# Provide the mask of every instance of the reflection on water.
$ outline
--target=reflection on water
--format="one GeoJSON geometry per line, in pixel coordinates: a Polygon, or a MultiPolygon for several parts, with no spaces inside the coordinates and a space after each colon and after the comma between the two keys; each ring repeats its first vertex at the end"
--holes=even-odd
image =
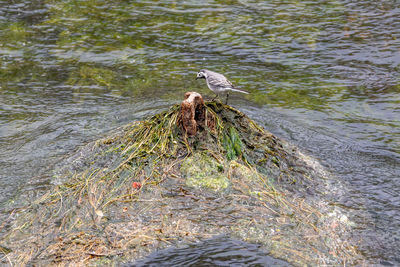
{"type": "Polygon", "coordinates": [[[242,241],[230,239],[222,236],[204,241],[200,243],[188,245],[178,248],[172,248],[164,250],[151,254],[145,259],[134,262],[136,263],[124,265],[127,267],[129,266],[142,267],[163,267],[172,266],[177,267],[196,266],[200,267],[211,266],[252,266],[257,267],[270,266],[289,267],[291,265],[284,261],[275,259],[271,257],[266,253],[260,250],[257,245],[246,243],[242,241]]]}
{"type": "Polygon", "coordinates": [[[400,104],[400,9],[395,1],[272,1],[250,0],[224,1],[160,1],[56,0],[0,0],[0,165],[0,210],[4,211],[18,194],[25,194],[28,201],[51,183],[51,173],[47,169],[61,157],[87,141],[95,139],[108,131],[133,119],[139,119],[181,99],[184,91],[195,90],[205,95],[212,95],[204,84],[194,80],[196,71],[204,67],[223,73],[238,86],[251,92],[249,96],[233,95],[233,103],[270,130],[311,152],[348,184],[350,192],[346,199],[337,200],[354,214],[354,219],[359,225],[359,232],[367,242],[363,249],[372,260],[399,264],[400,219],[400,104]]]}

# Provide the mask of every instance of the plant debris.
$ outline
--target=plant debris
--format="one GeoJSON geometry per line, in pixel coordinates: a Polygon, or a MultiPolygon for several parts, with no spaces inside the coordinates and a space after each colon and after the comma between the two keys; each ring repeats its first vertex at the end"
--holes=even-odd
{"type": "Polygon", "coordinates": [[[156,250],[182,242],[193,242],[223,234],[248,242],[260,244],[270,255],[287,261],[295,265],[340,265],[361,263],[363,259],[351,237],[351,223],[339,207],[329,204],[323,196],[332,190],[327,172],[313,159],[303,154],[295,147],[269,133],[242,113],[231,107],[217,102],[205,102],[205,126],[197,128],[195,135],[190,136],[185,133],[179,123],[180,106],[176,105],[167,110],[144,121],[132,123],[120,128],[110,136],[87,145],[66,161],[56,173],[57,185],[28,207],[19,210],[7,223],[9,231],[0,233],[0,263],[18,266],[35,265],[103,265],[127,262],[143,257],[156,250]]]}

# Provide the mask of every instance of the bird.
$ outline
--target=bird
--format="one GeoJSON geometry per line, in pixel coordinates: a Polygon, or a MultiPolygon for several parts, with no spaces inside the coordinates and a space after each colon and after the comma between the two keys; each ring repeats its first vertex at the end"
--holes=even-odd
{"type": "Polygon", "coordinates": [[[249,92],[239,89],[233,86],[231,82],[222,74],[205,69],[201,69],[197,74],[196,80],[199,79],[205,79],[209,89],[215,93],[216,93],[216,97],[214,97],[213,101],[217,97],[218,97],[220,93],[225,93],[225,91],[227,95],[226,98],[226,104],[228,104],[229,91],[240,92],[240,93],[249,94],[249,92]]]}

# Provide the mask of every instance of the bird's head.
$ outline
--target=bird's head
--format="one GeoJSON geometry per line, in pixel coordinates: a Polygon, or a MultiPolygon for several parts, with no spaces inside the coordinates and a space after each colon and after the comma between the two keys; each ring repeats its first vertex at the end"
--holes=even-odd
{"type": "Polygon", "coordinates": [[[201,79],[202,78],[206,79],[207,75],[205,70],[200,70],[197,74],[196,80],[197,79],[201,79]]]}

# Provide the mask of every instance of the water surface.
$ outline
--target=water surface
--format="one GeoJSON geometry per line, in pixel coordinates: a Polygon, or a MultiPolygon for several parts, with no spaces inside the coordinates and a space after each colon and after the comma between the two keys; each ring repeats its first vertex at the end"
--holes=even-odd
{"type": "Polygon", "coordinates": [[[234,1],[168,1],[50,0],[22,1],[0,0],[0,210],[3,214],[22,195],[28,202],[52,184],[51,166],[80,146],[105,134],[109,131],[132,120],[141,119],[180,101],[186,91],[197,91],[207,97],[214,97],[203,81],[195,80],[196,71],[204,67],[223,73],[237,86],[251,92],[249,96],[231,95],[231,104],[277,135],[297,145],[317,158],[348,186],[350,192],[336,203],[347,208],[357,226],[356,234],[366,241],[359,247],[373,263],[400,265],[400,120],[400,3],[396,1],[281,1],[242,0],[234,1]]]}
{"type": "Polygon", "coordinates": [[[201,242],[184,246],[162,250],[151,254],[145,259],[140,260],[130,264],[124,265],[127,267],[167,267],[169,266],[180,267],[199,266],[197,267],[216,266],[225,267],[238,266],[244,266],[263,267],[269,266],[290,267],[291,265],[284,261],[275,259],[267,255],[267,253],[260,250],[259,246],[253,244],[249,244],[242,241],[231,239],[224,236],[220,236],[201,242]]]}

